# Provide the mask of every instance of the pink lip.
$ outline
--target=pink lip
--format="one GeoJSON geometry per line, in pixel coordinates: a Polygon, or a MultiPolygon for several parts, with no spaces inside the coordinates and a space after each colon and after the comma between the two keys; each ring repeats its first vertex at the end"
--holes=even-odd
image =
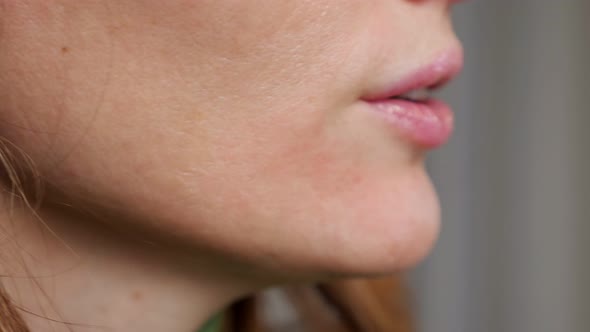
{"type": "Polygon", "coordinates": [[[463,54],[460,49],[444,53],[428,65],[399,80],[390,86],[370,93],[362,98],[369,106],[370,110],[382,117],[395,133],[408,141],[417,147],[429,149],[435,148],[445,143],[451,136],[453,129],[453,113],[450,107],[442,101],[432,99],[422,102],[411,101],[403,99],[393,98],[414,90],[424,88],[437,88],[442,86],[452,79],[461,71],[463,64],[463,54]]]}

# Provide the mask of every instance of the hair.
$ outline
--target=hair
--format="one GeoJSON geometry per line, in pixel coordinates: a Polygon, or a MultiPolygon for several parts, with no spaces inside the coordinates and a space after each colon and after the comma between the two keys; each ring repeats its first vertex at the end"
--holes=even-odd
{"type": "Polygon", "coordinates": [[[413,321],[409,304],[409,293],[400,274],[386,278],[376,279],[359,279],[333,282],[321,284],[279,288],[273,292],[279,292],[295,314],[286,319],[278,320],[274,317],[269,317],[268,308],[271,304],[267,298],[268,294],[262,293],[237,303],[233,305],[226,317],[224,332],[282,332],[286,331],[331,332],[409,332],[414,331],[413,321]]]}
{"type": "MultiPolygon", "coordinates": [[[[269,307],[269,292],[263,292],[235,303],[222,316],[222,328],[224,332],[282,332],[287,330],[317,332],[411,332],[413,328],[408,291],[400,274],[386,278],[378,279],[362,279],[278,288],[273,292],[278,292],[294,314],[292,319],[282,321],[269,316],[267,308],[269,307]]],[[[36,169],[30,158],[16,146],[5,140],[0,138],[0,185],[11,200],[11,206],[16,198],[34,213],[41,202],[42,187],[39,175],[35,173],[36,169]]],[[[0,332],[30,332],[22,316],[23,310],[17,307],[3,287],[0,278],[0,332]]]]}
{"type": "Polygon", "coordinates": [[[26,326],[21,316],[14,305],[4,291],[0,284],[0,332],[28,332],[29,330],[26,326]]]}
{"type": "MultiPolygon", "coordinates": [[[[31,209],[36,209],[31,204],[29,197],[39,198],[35,200],[40,202],[40,177],[33,173],[36,169],[29,158],[19,149],[8,141],[0,137],[0,191],[4,191],[3,195],[10,197],[10,205],[12,206],[15,199],[22,201],[31,209]],[[28,195],[24,192],[36,193],[32,195],[28,195]]],[[[28,332],[29,330],[26,325],[16,306],[12,301],[2,286],[1,278],[0,281],[0,332],[28,332]]]]}

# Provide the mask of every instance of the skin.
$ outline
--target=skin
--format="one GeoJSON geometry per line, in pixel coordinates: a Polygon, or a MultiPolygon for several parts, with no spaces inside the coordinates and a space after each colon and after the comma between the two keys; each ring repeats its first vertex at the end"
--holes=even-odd
{"type": "MultiPolygon", "coordinates": [[[[0,135],[30,158],[46,185],[44,205],[38,210],[43,223],[23,207],[0,220],[9,240],[0,263],[2,275],[51,275],[30,286],[31,281],[15,278],[4,285],[22,306],[55,319],[108,327],[118,331],[189,331],[236,298],[266,286],[281,283],[384,274],[413,265],[430,250],[439,229],[438,201],[423,167],[423,151],[389,132],[378,119],[360,111],[360,98],[368,92],[400,79],[458,45],[450,24],[448,0],[352,0],[340,1],[200,0],[142,1],[4,0],[0,4],[0,135]],[[159,315],[139,316],[146,309],[159,315]]],[[[51,327],[60,332],[65,326],[26,316],[34,331],[51,327]]]]}

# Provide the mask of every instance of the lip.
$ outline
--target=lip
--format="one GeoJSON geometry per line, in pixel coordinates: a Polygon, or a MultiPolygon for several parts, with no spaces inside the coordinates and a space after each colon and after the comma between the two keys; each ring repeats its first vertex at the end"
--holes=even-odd
{"type": "Polygon", "coordinates": [[[459,48],[444,52],[427,65],[414,71],[389,85],[371,92],[360,99],[368,105],[368,110],[382,118],[395,134],[418,148],[433,149],[446,143],[452,134],[453,128],[453,111],[447,104],[442,101],[432,98],[425,101],[414,101],[396,98],[413,90],[425,88],[433,90],[441,88],[459,74],[463,66],[463,51],[459,48]]]}

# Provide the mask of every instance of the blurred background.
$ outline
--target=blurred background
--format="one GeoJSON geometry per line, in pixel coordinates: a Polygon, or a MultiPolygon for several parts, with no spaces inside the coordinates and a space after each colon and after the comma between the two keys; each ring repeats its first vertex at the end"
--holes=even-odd
{"type": "Polygon", "coordinates": [[[411,275],[420,332],[590,332],[590,119],[590,0],[472,0],[458,6],[454,13],[457,31],[466,48],[466,67],[462,77],[444,92],[455,108],[457,129],[451,144],[431,157],[429,167],[440,194],[443,207],[443,230],[435,252],[411,275]]]}

